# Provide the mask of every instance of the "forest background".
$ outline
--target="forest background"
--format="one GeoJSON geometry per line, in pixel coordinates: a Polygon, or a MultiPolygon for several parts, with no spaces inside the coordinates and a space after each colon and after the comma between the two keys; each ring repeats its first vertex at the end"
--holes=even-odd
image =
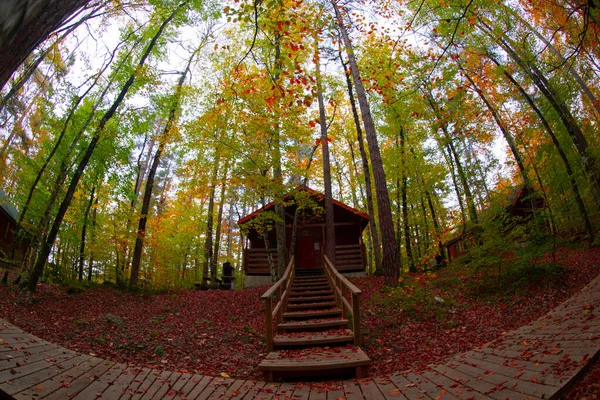
{"type": "MultiPolygon", "coordinates": [[[[32,243],[20,268],[24,285],[34,290],[38,280],[86,279],[151,290],[190,287],[207,275],[216,276],[219,264],[228,259],[239,269],[245,240],[235,221],[273,199],[280,205],[285,192],[305,183],[373,216],[365,236],[370,271],[379,270],[393,284],[401,271],[426,267],[439,251],[439,244],[458,232],[478,232],[479,253],[488,264],[512,251],[522,253],[524,240],[537,244],[526,249],[529,257],[537,256],[561,239],[576,235],[594,243],[600,204],[598,61],[599,14],[596,2],[381,1],[169,1],[91,1],[35,50],[3,89],[0,107],[0,188],[19,211],[19,235],[32,243]],[[517,187],[531,188],[544,202],[528,225],[507,232],[503,218],[497,217],[517,187]]],[[[264,227],[281,224],[280,208],[260,221],[264,227]]],[[[14,254],[1,254],[10,263],[14,254]]]]}

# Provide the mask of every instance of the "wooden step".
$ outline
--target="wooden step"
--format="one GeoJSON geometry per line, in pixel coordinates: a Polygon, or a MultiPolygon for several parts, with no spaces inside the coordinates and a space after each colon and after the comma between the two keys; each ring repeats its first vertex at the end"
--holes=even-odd
{"type": "Polygon", "coordinates": [[[310,286],[327,285],[329,284],[328,280],[324,279],[326,280],[322,280],[316,281],[317,280],[306,281],[302,281],[294,280],[293,282],[293,286],[310,286]]]}
{"type": "Polygon", "coordinates": [[[293,282],[294,285],[304,286],[308,286],[319,285],[328,284],[328,280],[325,278],[317,280],[301,280],[295,279],[293,282]]]}
{"type": "Polygon", "coordinates": [[[341,310],[337,308],[334,309],[322,310],[300,311],[296,312],[289,312],[283,313],[283,318],[288,320],[290,319],[294,320],[295,319],[300,319],[323,318],[328,318],[341,316],[342,314],[341,310]]]}
{"type": "Polygon", "coordinates": [[[292,292],[301,291],[309,291],[307,290],[314,291],[325,290],[330,289],[330,288],[329,284],[319,284],[321,285],[307,286],[299,286],[293,285],[292,288],[292,292]]]}
{"type": "Polygon", "coordinates": [[[277,324],[277,329],[285,331],[314,331],[330,329],[335,328],[342,328],[347,327],[349,323],[347,319],[335,318],[328,319],[321,319],[305,321],[290,321],[277,324]]]}
{"type": "Polygon", "coordinates": [[[350,329],[345,329],[340,331],[340,330],[325,332],[306,332],[287,334],[279,334],[274,337],[274,345],[279,348],[284,347],[294,347],[317,346],[349,344],[353,343],[355,337],[350,329]]]}
{"type": "Polygon", "coordinates": [[[326,294],[328,295],[312,296],[290,296],[289,300],[287,300],[291,303],[307,302],[318,301],[322,301],[333,300],[334,296],[331,294],[326,294]]]}
{"type": "Polygon", "coordinates": [[[295,271],[295,276],[324,276],[324,270],[322,269],[301,269],[297,268],[295,271]]]}
{"type": "Polygon", "coordinates": [[[336,302],[332,301],[320,301],[316,302],[308,302],[297,304],[287,304],[287,310],[292,311],[306,310],[323,309],[329,309],[336,306],[336,302]]]}
{"type": "Polygon", "coordinates": [[[325,295],[329,295],[333,294],[333,292],[330,288],[326,290],[307,290],[297,291],[293,289],[292,289],[291,293],[291,297],[302,296],[310,296],[325,295]]]}
{"type": "Polygon", "coordinates": [[[325,281],[329,279],[325,276],[296,276],[294,279],[294,281],[304,281],[308,282],[313,281],[325,281]]]}
{"type": "Polygon", "coordinates": [[[360,347],[352,346],[347,346],[345,347],[332,349],[326,348],[315,348],[310,351],[304,350],[283,350],[270,352],[266,357],[259,365],[259,370],[264,371],[266,380],[273,381],[275,377],[275,372],[279,375],[286,372],[293,373],[294,378],[302,376],[328,375],[335,372],[338,373],[345,370],[353,369],[356,374],[356,378],[362,378],[364,374],[363,369],[372,362],[360,347]]]}

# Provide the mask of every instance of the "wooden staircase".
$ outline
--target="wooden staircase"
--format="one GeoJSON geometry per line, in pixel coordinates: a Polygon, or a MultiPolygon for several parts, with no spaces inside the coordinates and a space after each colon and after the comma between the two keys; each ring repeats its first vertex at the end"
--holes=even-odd
{"type": "Polygon", "coordinates": [[[309,270],[295,270],[293,261],[289,264],[283,277],[262,296],[265,303],[266,319],[267,355],[258,368],[264,372],[266,380],[285,379],[327,378],[352,375],[358,378],[365,376],[365,368],[372,362],[359,346],[361,339],[358,300],[361,291],[340,274],[326,257],[325,269],[309,270]]]}

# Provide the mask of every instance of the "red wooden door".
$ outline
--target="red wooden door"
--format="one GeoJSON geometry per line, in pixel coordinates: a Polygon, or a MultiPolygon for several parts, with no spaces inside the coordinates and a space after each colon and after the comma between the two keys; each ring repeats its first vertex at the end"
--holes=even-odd
{"type": "Polygon", "coordinates": [[[298,267],[303,269],[308,268],[316,268],[315,258],[314,241],[312,236],[299,236],[298,239],[297,249],[298,259],[298,267]]]}

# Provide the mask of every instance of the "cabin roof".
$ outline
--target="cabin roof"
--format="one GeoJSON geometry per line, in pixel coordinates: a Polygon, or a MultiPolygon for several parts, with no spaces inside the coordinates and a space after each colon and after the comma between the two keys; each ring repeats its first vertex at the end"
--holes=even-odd
{"type": "MultiPolygon", "coordinates": [[[[367,221],[371,220],[367,214],[362,212],[341,202],[337,200],[333,199],[333,205],[349,211],[354,214],[367,221]]],[[[244,217],[239,220],[238,223],[240,225],[247,222],[255,217],[262,212],[271,208],[274,207],[274,202],[271,202],[262,207],[258,209],[244,217]]],[[[313,195],[324,199],[324,194],[320,192],[314,190],[304,185],[300,185],[290,192],[285,195],[284,200],[292,196],[294,191],[305,191],[313,195]]]]}
{"type": "Polygon", "coordinates": [[[0,190],[0,209],[5,213],[16,223],[17,219],[18,221],[19,214],[16,208],[11,204],[10,200],[6,194],[1,188],[0,190]]]}

